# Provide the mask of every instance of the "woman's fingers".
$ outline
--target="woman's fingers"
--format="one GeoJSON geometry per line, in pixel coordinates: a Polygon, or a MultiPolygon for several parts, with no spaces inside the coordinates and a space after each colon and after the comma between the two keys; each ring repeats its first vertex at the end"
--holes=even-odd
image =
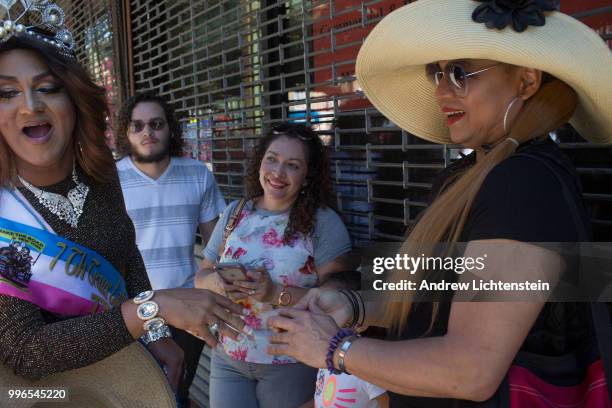
{"type": "Polygon", "coordinates": [[[229,310],[229,312],[239,315],[247,315],[248,313],[241,305],[237,304],[230,299],[224,297],[217,294],[211,294],[216,304],[217,305],[224,309],[229,310]]]}
{"type": "Polygon", "coordinates": [[[278,316],[273,316],[268,319],[268,326],[273,329],[279,330],[290,331],[295,330],[298,325],[299,327],[299,322],[296,322],[296,320],[290,317],[285,317],[280,315],[278,316]]]}
{"type": "Polygon", "coordinates": [[[197,288],[202,289],[207,289],[224,296],[226,295],[226,291],[224,289],[224,282],[217,272],[212,273],[207,275],[203,278],[199,279],[197,283],[198,284],[197,288]]]}
{"type": "Polygon", "coordinates": [[[233,284],[236,289],[244,291],[249,291],[257,289],[259,287],[259,283],[258,282],[240,281],[234,281],[233,284]]]}
{"type": "Polygon", "coordinates": [[[224,323],[237,332],[242,332],[250,336],[253,334],[253,329],[244,322],[241,318],[236,315],[231,313],[223,308],[217,307],[214,311],[215,316],[216,316],[224,323]]]}
{"type": "Polygon", "coordinates": [[[287,332],[283,332],[272,335],[270,338],[270,343],[275,344],[290,344],[291,336],[291,334],[287,332]]]}
{"type": "Polygon", "coordinates": [[[233,292],[239,290],[235,285],[228,283],[227,284],[224,280],[222,283],[223,290],[224,288],[225,293],[228,293],[233,292]]]}
{"type": "Polygon", "coordinates": [[[260,280],[267,272],[265,268],[260,267],[255,269],[247,271],[247,276],[252,279],[256,281],[260,280]]]}
{"type": "Polygon", "coordinates": [[[223,335],[227,337],[229,337],[236,341],[240,341],[241,339],[242,334],[233,327],[230,326],[225,323],[221,323],[219,326],[219,332],[223,335]]]}
{"type": "Polygon", "coordinates": [[[235,291],[230,294],[229,295],[232,300],[236,301],[248,298],[250,294],[239,291],[235,291]]]}
{"type": "Polygon", "coordinates": [[[297,319],[302,318],[309,316],[309,312],[301,310],[297,310],[292,308],[285,308],[279,310],[279,315],[293,319],[297,319]]]}
{"type": "Polygon", "coordinates": [[[233,338],[237,337],[231,330],[238,332],[242,331],[247,334],[252,334],[252,329],[246,325],[240,317],[248,315],[248,310],[228,298],[204,289],[172,289],[160,291],[159,301],[160,307],[168,323],[178,328],[189,331],[212,347],[217,346],[217,339],[209,329],[210,325],[225,323],[229,329],[227,335],[233,338]]]}
{"type": "Polygon", "coordinates": [[[290,352],[289,346],[285,344],[272,344],[267,347],[267,353],[273,355],[291,355],[290,352]]]}

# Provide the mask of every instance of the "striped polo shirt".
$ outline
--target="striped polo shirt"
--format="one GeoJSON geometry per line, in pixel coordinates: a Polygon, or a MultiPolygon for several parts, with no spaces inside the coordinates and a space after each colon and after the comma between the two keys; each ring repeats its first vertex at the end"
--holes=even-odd
{"type": "Polygon", "coordinates": [[[213,220],[224,210],[225,203],[212,174],[203,163],[189,158],[172,157],[169,166],[159,178],[153,179],[138,169],[128,155],[116,163],[127,211],[135,227],[137,245],[142,255],[153,290],[180,287],[192,287],[197,266],[194,257],[194,243],[198,224],[213,220]]]}

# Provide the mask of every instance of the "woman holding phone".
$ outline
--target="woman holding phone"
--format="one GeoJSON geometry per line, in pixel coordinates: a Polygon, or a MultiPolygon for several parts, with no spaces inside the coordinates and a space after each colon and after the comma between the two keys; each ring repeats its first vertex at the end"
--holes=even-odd
{"type": "Polygon", "coordinates": [[[350,268],[346,255],[352,248],[347,230],[332,206],[333,198],[328,159],[325,149],[317,135],[307,126],[296,124],[281,124],[260,140],[249,168],[246,181],[248,198],[243,208],[237,211],[238,201],[231,203],[218,223],[204,251],[205,258],[196,279],[196,287],[211,289],[238,301],[250,312],[245,321],[254,331],[253,336],[243,336],[238,342],[221,334],[220,342],[222,347],[213,352],[211,368],[210,398],[212,407],[296,407],[308,400],[314,393],[316,371],[285,356],[270,356],[266,351],[272,333],[267,327],[267,319],[277,314],[277,307],[293,306],[311,288],[316,286],[324,275],[350,268]],[[224,242],[224,231],[231,215],[236,217],[234,229],[224,242]],[[222,264],[215,270],[215,259],[222,264]]]}

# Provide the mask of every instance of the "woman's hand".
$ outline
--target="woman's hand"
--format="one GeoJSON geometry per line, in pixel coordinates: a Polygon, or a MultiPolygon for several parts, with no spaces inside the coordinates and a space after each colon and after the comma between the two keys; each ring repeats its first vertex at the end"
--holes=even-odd
{"type": "Polygon", "coordinates": [[[176,394],[180,379],[183,374],[184,352],[182,348],[176,344],[174,340],[170,338],[163,338],[147,344],[147,348],[162,365],[172,389],[176,394]]]}
{"type": "Polygon", "coordinates": [[[353,320],[353,308],[348,298],[337,290],[324,288],[314,288],[309,290],[305,296],[294,306],[295,309],[306,310],[317,310],[328,315],[333,318],[335,322],[338,326],[343,327],[353,320]]]}
{"type": "Polygon", "coordinates": [[[195,281],[195,287],[202,289],[206,289],[216,293],[222,296],[233,298],[231,294],[235,293],[236,289],[233,285],[226,283],[220,275],[216,272],[213,271],[195,281]]]}
{"type": "Polygon", "coordinates": [[[311,312],[292,309],[281,309],[279,316],[269,317],[268,326],[277,332],[270,339],[271,344],[266,351],[271,355],[288,355],[310,366],[317,368],[326,368],[326,357],[330,340],[340,329],[333,319],[315,307],[316,310],[311,312]]]}
{"type": "Polygon", "coordinates": [[[186,331],[203,340],[211,347],[216,347],[217,339],[209,330],[209,325],[218,324],[220,333],[233,339],[238,340],[241,332],[251,335],[253,330],[239,317],[245,314],[241,306],[222,296],[208,290],[179,288],[180,289],[169,289],[157,291],[154,298],[160,306],[160,314],[170,325],[186,331]]]}
{"type": "Polygon", "coordinates": [[[259,302],[266,303],[270,303],[274,300],[274,296],[276,291],[276,286],[266,269],[262,267],[252,270],[247,271],[247,277],[252,280],[240,281],[234,281],[233,286],[238,293],[231,295],[235,299],[240,299],[248,296],[259,302]]]}

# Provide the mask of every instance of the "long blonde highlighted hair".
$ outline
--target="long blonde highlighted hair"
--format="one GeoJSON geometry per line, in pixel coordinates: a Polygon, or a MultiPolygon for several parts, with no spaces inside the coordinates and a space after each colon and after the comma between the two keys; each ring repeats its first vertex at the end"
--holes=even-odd
{"type": "MultiPolygon", "coordinates": [[[[429,248],[438,243],[454,243],[460,239],[475,199],[484,181],[493,168],[516,152],[517,145],[509,139],[505,139],[494,147],[472,167],[457,177],[455,181],[444,190],[425,211],[421,218],[408,235],[402,247],[404,253],[427,254],[429,248]]],[[[568,122],[576,109],[577,101],[576,92],[568,85],[553,77],[545,75],[541,86],[535,94],[527,100],[515,119],[514,124],[507,137],[515,140],[520,144],[539,136],[547,134],[568,122]]],[[[386,303],[386,318],[391,324],[391,334],[398,337],[404,330],[413,305],[412,301],[400,302],[391,300],[386,303]]],[[[440,303],[434,301],[430,331],[436,319],[440,303]]],[[[394,282],[402,273],[396,270],[391,278],[394,282]]]]}

